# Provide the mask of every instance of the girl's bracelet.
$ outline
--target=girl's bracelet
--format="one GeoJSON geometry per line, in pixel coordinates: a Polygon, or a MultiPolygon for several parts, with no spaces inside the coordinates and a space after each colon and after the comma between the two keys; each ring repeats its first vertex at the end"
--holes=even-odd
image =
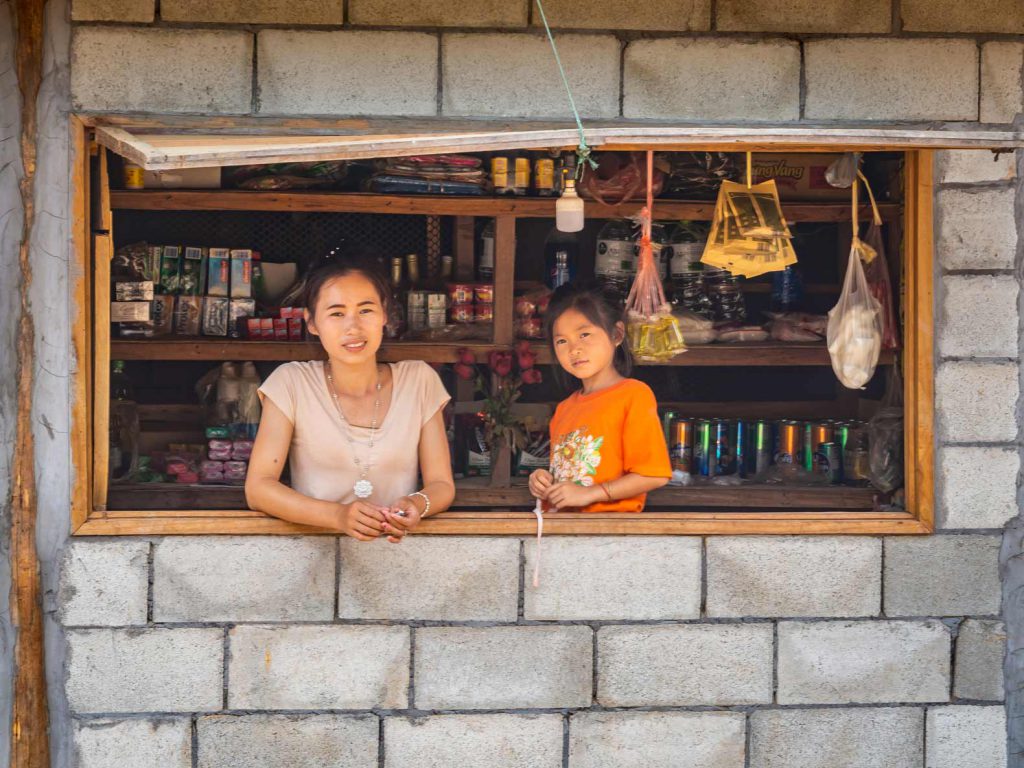
{"type": "Polygon", "coordinates": [[[608,486],[608,481],[600,483],[602,489],[605,493],[607,497],[609,502],[615,501],[614,500],[608,486]]]}
{"type": "Polygon", "coordinates": [[[425,493],[421,491],[417,491],[408,495],[408,498],[412,499],[413,496],[418,496],[422,498],[425,502],[425,506],[424,510],[421,515],[421,517],[425,517],[429,515],[431,504],[429,497],[425,493]]]}

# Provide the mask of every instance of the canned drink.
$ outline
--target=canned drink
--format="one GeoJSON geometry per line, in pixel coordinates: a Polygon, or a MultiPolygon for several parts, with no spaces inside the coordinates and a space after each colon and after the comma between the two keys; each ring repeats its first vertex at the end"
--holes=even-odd
{"type": "Polygon", "coordinates": [[[834,442],[826,442],[819,445],[815,458],[815,471],[826,476],[831,484],[839,484],[842,478],[841,461],[841,455],[838,444],[834,442]]]}
{"type": "Polygon", "coordinates": [[[677,415],[676,411],[669,410],[664,413],[662,420],[663,431],[665,436],[666,444],[670,449],[673,443],[672,438],[672,427],[677,415]]]}
{"type": "Polygon", "coordinates": [[[843,453],[844,479],[849,482],[862,483],[870,480],[868,436],[865,425],[861,422],[851,422],[848,426],[846,442],[843,453]]]}
{"type": "Polygon", "coordinates": [[[778,445],[775,460],[775,464],[799,464],[802,455],[803,439],[803,426],[797,421],[782,421],[779,426],[778,445]]]}
{"type": "Polygon", "coordinates": [[[731,422],[724,420],[715,420],[713,424],[713,458],[716,475],[730,475],[735,474],[737,470],[735,446],[735,433],[734,426],[731,422]]]}
{"type": "Polygon", "coordinates": [[[706,477],[715,476],[715,466],[712,457],[713,444],[712,437],[712,426],[709,420],[700,420],[695,423],[693,445],[693,461],[696,474],[706,477]]]}
{"type": "Polygon", "coordinates": [[[815,461],[819,446],[823,443],[832,442],[834,438],[834,425],[830,422],[809,422],[805,425],[804,466],[809,471],[815,471],[815,461]]]}
{"type": "Polygon", "coordinates": [[[680,419],[672,423],[672,438],[670,444],[670,454],[672,459],[673,469],[690,474],[694,474],[694,451],[693,442],[694,424],[692,420],[680,419]]]}
{"type": "Polygon", "coordinates": [[[768,469],[772,461],[771,424],[764,420],[758,420],[751,425],[750,434],[750,447],[749,451],[750,465],[755,476],[759,475],[768,469]]]}

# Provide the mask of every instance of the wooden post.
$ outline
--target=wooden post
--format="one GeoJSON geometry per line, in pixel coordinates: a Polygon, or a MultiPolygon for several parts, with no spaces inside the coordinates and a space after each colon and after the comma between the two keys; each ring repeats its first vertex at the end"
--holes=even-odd
{"type": "Polygon", "coordinates": [[[16,341],[17,366],[15,373],[17,384],[16,419],[11,491],[11,573],[10,611],[15,634],[14,662],[14,692],[10,760],[11,768],[49,768],[47,691],[45,674],[41,575],[36,548],[37,496],[35,481],[33,426],[31,411],[35,361],[34,350],[35,331],[28,296],[33,281],[29,247],[34,225],[34,200],[38,129],[36,107],[42,77],[44,0],[15,0],[13,5],[16,33],[16,68],[22,108],[21,113],[20,148],[24,175],[20,183],[23,212],[22,238],[19,249],[21,292],[16,341]]]}

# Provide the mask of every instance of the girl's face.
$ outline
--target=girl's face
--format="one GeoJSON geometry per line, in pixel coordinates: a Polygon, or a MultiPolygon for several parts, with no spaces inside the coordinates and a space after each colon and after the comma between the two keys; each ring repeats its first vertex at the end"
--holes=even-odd
{"type": "Polygon", "coordinates": [[[593,323],[582,313],[574,309],[568,309],[557,318],[553,325],[553,345],[557,359],[562,368],[574,376],[582,380],[589,379],[613,367],[614,353],[624,334],[624,327],[621,322],[616,325],[614,339],[601,327],[593,323]]]}
{"type": "Polygon", "coordinates": [[[381,344],[387,319],[385,309],[373,283],[362,274],[351,273],[331,280],[324,284],[320,291],[313,315],[307,309],[305,316],[310,332],[318,336],[329,357],[343,363],[354,364],[374,358],[381,344]]]}

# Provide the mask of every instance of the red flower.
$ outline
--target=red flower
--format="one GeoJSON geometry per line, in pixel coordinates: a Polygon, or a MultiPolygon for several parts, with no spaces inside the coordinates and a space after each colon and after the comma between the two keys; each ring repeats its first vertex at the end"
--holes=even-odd
{"type": "Polygon", "coordinates": [[[476,362],[475,354],[468,348],[461,348],[456,351],[458,363],[470,366],[474,365],[476,362]]]}
{"type": "Polygon", "coordinates": [[[525,384],[540,384],[542,381],[542,376],[540,370],[535,368],[530,368],[523,371],[521,375],[522,382],[525,384]]]}
{"type": "Polygon", "coordinates": [[[531,350],[529,341],[521,341],[516,346],[516,351],[518,358],[518,363],[521,370],[525,371],[532,368],[535,364],[538,356],[531,350]]]}
{"type": "Polygon", "coordinates": [[[457,376],[464,380],[469,381],[473,379],[475,374],[475,368],[471,365],[460,362],[454,365],[454,370],[457,376]]]}
{"type": "Polygon", "coordinates": [[[509,376],[512,370],[513,364],[513,357],[511,352],[500,352],[495,355],[495,360],[491,367],[494,373],[503,377],[509,376]]]}

